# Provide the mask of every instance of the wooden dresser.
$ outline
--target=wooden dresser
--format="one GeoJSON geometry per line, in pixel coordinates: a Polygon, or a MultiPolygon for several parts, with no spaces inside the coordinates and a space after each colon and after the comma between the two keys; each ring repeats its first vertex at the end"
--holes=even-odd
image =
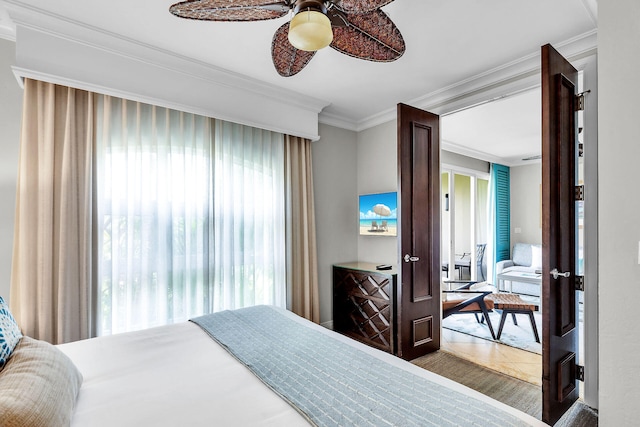
{"type": "Polygon", "coordinates": [[[395,267],[390,270],[376,270],[376,264],[357,262],[339,264],[333,265],[333,312],[334,330],[371,346],[396,355],[395,322],[395,294],[397,283],[397,273],[395,267]]]}

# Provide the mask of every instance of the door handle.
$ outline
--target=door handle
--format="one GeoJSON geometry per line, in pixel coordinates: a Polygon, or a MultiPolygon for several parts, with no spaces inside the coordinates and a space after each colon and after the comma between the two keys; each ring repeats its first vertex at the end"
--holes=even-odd
{"type": "Polygon", "coordinates": [[[415,262],[419,261],[419,257],[411,256],[408,254],[407,253],[404,257],[404,262],[415,262]]]}
{"type": "Polygon", "coordinates": [[[559,272],[556,267],[554,269],[550,271],[551,276],[555,279],[558,279],[558,277],[563,277],[567,278],[571,276],[571,273],[569,272],[559,272]]]}

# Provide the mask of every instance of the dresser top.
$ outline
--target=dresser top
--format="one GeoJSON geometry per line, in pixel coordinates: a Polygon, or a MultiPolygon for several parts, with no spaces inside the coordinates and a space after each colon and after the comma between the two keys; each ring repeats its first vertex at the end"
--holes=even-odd
{"type": "Polygon", "coordinates": [[[395,265],[392,265],[392,268],[388,270],[377,270],[375,266],[380,264],[373,263],[367,262],[355,261],[344,263],[334,264],[335,267],[347,268],[348,269],[357,270],[376,273],[383,274],[397,274],[397,270],[395,265]]]}

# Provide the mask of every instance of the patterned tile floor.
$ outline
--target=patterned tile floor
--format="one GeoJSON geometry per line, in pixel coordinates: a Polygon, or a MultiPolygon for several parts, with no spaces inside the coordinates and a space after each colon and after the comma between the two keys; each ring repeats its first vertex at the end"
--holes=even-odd
{"type": "Polygon", "coordinates": [[[441,349],[448,352],[481,365],[519,379],[541,386],[542,368],[541,355],[519,349],[502,344],[478,338],[443,328],[442,332],[441,349]]]}

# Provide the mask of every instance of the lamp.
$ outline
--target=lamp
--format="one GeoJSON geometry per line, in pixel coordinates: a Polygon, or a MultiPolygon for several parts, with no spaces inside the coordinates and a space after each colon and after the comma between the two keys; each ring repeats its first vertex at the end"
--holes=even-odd
{"type": "Polygon", "coordinates": [[[293,11],[294,15],[290,22],[288,37],[289,42],[297,49],[305,51],[316,51],[328,46],[333,41],[333,33],[330,21],[326,14],[327,9],[321,0],[298,0],[293,11]]]}

